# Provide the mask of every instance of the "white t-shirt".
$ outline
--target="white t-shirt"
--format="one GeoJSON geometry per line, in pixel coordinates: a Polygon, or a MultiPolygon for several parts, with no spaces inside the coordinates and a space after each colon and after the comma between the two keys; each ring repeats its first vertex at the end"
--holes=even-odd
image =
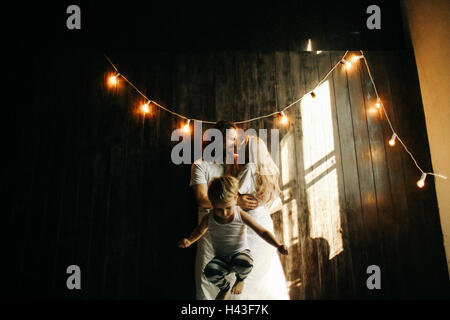
{"type": "Polygon", "coordinates": [[[215,220],[213,212],[209,217],[208,222],[208,229],[210,233],[215,254],[215,256],[229,256],[249,248],[247,241],[247,237],[246,226],[241,217],[240,212],[240,207],[236,205],[234,209],[234,218],[230,223],[224,224],[219,223],[215,220]]]}
{"type": "MultiPolygon", "coordinates": [[[[193,163],[191,167],[191,173],[190,186],[201,184],[209,184],[214,178],[222,176],[224,173],[224,165],[206,161],[200,158],[193,163]]],[[[204,216],[210,209],[198,207],[198,211],[200,218],[204,216]]]]}

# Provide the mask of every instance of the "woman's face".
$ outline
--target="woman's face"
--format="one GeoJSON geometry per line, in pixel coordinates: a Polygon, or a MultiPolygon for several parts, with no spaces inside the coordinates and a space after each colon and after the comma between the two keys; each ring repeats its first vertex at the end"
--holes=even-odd
{"type": "Polygon", "coordinates": [[[238,165],[240,165],[245,164],[249,162],[249,148],[248,137],[246,137],[243,139],[239,139],[239,137],[238,136],[236,143],[237,141],[237,161],[238,165]]]}

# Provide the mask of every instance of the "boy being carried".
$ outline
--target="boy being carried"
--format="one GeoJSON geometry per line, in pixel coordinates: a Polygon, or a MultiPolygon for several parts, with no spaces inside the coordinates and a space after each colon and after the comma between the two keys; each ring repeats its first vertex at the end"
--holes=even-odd
{"type": "Polygon", "coordinates": [[[203,272],[206,278],[212,283],[218,287],[220,291],[216,297],[216,300],[224,300],[230,289],[230,284],[225,277],[233,271],[236,275],[236,280],[231,291],[232,294],[240,294],[244,286],[244,281],[251,271],[253,267],[253,261],[250,250],[247,243],[247,237],[246,226],[251,227],[256,233],[270,244],[277,248],[279,252],[286,255],[288,252],[287,247],[277,241],[273,234],[258,224],[251,216],[241,209],[236,204],[238,196],[238,180],[230,175],[226,175],[212,180],[208,189],[208,196],[213,206],[212,212],[204,216],[200,224],[194,229],[189,237],[181,239],[178,243],[179,247],[186,248],[198,240],[209,230],[211,235],[215,256],[205,267],[203,272]]]}

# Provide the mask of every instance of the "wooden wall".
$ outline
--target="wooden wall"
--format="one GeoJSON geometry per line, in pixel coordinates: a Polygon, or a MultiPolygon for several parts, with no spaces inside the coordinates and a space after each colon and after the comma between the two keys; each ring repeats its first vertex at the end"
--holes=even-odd
{"type": "MultiPolygon", "coordinates": [[[[175,143],[170,141],[171,132],[180,125],[180,120],[157,108],[145,119],[135,111],[142,99],[123,82],[115,92],[106,88],[106,73],[113,71],[101,53],[82,49],[73,51],[39,51],[18,70],[16,78],[29,78],[16,98],[25,102],[21,108],[8,107],[5,118],[11,126],[6,143],[9,153],[4,171],[4,191],[7,200],[3,218],[7,241],[2,295],[12,297],[82,299],[194,299],[193,269],[195,249],[176,249],[176,241],[189,232],[196,222],[196,206],[189,188],[189,165],[175,166],[170,159],[170,152],[175,143]],[[80,265],[82,273],[82,291],[66,290],[66,267],[72,264],[80,265]]],[[[398,145],[392,149],[386,144],[391,135],[383,115],[369,113],[374,93],[365,70],[361,64],[347,73],[340,68],[328,79],[335,163],[328,171],[335,170],[344,251],[329,259],[330,245],[325,239],[310,237],[311,215],[305,175],[315,168],[304,168],[303,150],[302,113],[299,105],[290,109],[288,114],[292,121],[288,127],[281,127],[274,117],[254,122],[252,128],[280,129],[280,139],[290,140],[293,146],[289,161],[290,181],[283,188],[284,210],[273,215],[279,238],[298,233],[298,241],[290,247],[291,253],[283,262],[292,299],[393,298],[448,298],[448,280],[433,179],[429,177],[425,189],[419,190],[415,184],[420,175],[408,155],[398,145]],[[366,267],[373,264],[381,267],[382,290],[369,291],[366,286],[366,267]],[[293,216],[293,199],[296,203],[296,224],[288,223],[293,216]]],[[[272,112],[290,103],[312,89],[344,52],[332,52],[319,54],[295,51],[228,51],[180,53],[115,51],[107,53],[121,71],[151,98],[187,116],[209,120],[224,119],[236,121],[272,112]]],[[[367,56],[379,91],[394,126],[424,169],[432,170],[419,90],[413,57],[406,51],[369,52],[367,56]]],[[[330,228],[329,220],[321,223],[330,228]]]]}

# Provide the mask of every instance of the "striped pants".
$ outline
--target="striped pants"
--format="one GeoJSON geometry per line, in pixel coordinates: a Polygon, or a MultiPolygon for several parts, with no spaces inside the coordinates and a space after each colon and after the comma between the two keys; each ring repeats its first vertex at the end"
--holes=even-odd
{"type": "Polygon", "coordinates": [[[205,267],[203,272],[207,280],[219,288],[223,292],[228,291],[230,287],[230,283],[225,277],[229,274],[233,272],[236,274],[236,279],[240,281],[244,280],[248,276],[251,271],[253,267],[253,259],[250,254],[250,250],[246,249],[246,250],[237,253],[230,256],[214,257],[205,267]]]}

